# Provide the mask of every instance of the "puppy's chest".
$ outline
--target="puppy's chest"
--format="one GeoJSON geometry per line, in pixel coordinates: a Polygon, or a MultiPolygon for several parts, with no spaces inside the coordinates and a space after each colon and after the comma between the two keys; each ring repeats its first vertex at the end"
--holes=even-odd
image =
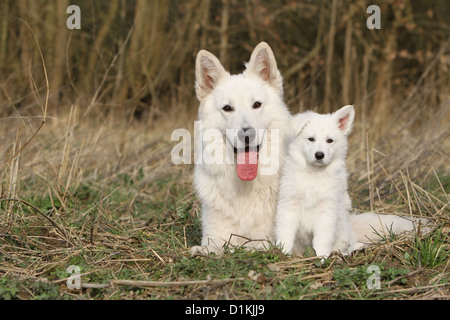
{"type": "Polygon", "coordinates": [[[338,199],[346,190],[345,178],[335,175],[331,175],[323,173],[314,173],[304,172],[303,174],[299,174],[296,180],[295,187],[295,192],[299,199],[305,201],[311,205],[323,200],[330,199],[338,199]]]}

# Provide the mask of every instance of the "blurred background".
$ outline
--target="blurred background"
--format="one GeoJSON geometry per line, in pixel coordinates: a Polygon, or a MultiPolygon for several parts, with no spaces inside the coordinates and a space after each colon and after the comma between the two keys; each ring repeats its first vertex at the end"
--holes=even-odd
{"type": "MultiPolygon", "coordinates": [[[[4,117],[16,111],[23,115],[36,114],[37,96],[44,97],[46,88],[39,51],[30,30],[21,18],[31,27],[41,48],[48,74],[50,90],[48,109],[49,114],[69,109],[75,103],[83,112],[96,113],[143,121],[151,124],[170,112],[195,113],[198,106],[193,90],[195,56],[199,49],[205,49],[215,54],[229,71],[239,74],[255,45],[262,41],[267,41],[274,51],[280,69],[285,80],[286,102],[293,112],[308,109],[331,111],[345,104],[353,103],[360,107],[358,114],[364,117],[380,117],[379,121],[392,121],[388,117],[405,108],[413,99],[417,108],[426,112],[426,116],[432,116],[442,102],[448,102],[450,78],[450,22],[450,3],[446,1],[420,1],[401,0],[369,1],[319,0],[311,1],[215,0],[152,0],[72,1],[2,0],[0,4],[1,23],[0,28],[0,114],[4,117]],[[81,10],[81,30],[68,30],[65,23],[71,15],[66,12],[69,5],[78,5],[81,10]],[[381,29],[368,30],[366,22],[370,15],[366,11],[370,4],[377,4],[381,10],[381,29]]],[[[422,121],[424,117],[409,113],[408,118],[422,121]]]]}

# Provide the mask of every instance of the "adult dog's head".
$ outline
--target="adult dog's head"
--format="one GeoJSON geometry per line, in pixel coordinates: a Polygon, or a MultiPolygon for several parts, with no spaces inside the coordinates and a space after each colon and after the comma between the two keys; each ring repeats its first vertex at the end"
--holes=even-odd
{"type": "Polygon", "coordinates": [[[272,50],[266,42],[261,42],[255,48],[243,74],[233,75],[226,71],[216,56],[207,51],[202,50],[198,53],[196,61],[196,82],[195,87],[197,96],[200,102],[199,118],[202,123],[203,136],[210,129],[210,133],[202,137],[203,147],[209,147],[215,161],[225,164],[235,163],[238,176],[242,180],[254,180],[258,173],[258,163],[262,150],[267,146],[269,131],[280,116],[287,112],[283,102],[283,91],[282,78],[277,66],[272,50]]]}

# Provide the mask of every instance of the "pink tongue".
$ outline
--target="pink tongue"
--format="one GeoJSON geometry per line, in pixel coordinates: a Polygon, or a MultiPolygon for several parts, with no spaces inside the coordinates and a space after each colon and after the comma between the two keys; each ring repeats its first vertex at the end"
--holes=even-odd
{"type": "Polygon", "coordinates": [[[237,154],[237,165],[236,167],[237,173],[240,179],[246,181],[250,181],[256,178],[257,174],[258,166],[258,153],[255,151],[250,151],[246,152],[241,152],[237,154]]]}

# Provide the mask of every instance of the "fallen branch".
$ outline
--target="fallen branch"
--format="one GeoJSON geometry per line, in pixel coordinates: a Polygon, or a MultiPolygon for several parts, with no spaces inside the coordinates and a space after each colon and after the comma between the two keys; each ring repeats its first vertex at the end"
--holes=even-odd
{"type": "Polygon", "coordinates": [[[218,285],[230,283],[238,281],[242,281],[247,278],[230,278],[228,279],[204,280],[180,281],[169,281],[165,282],[155,281],[149,281],[127,280],[113,280],[109,283],[104,284],[86,283],[82,283],[81,286],[83,288],[88,288],[103,289],[115,286],[116,285],[128,286],[139,287],[167,287],[165,286],[174,287],[180,286],[201,285],[218,285]]]}

